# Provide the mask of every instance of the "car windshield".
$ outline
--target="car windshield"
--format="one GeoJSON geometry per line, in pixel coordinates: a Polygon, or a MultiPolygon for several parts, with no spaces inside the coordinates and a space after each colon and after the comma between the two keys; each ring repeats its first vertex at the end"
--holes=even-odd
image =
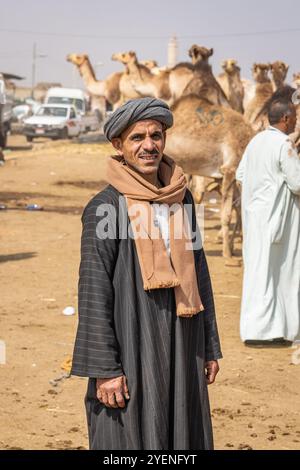
{"type": "Polygon", "coordinates": [[[75,106],[77,110],[82,111],[83,111],[83,100],[79,99],[64,97],[49,97],[48,102],[50,104],[54,103],[59,104],[66,104],[75,106]]]}
{"type": "Polygon", "coordinates": [[[55,107],[42,107],[38,110],[37,115],[40,116],[49,116],[62,117],[66,117],[67,115],[68,110],[67,108],[55,107]]]}

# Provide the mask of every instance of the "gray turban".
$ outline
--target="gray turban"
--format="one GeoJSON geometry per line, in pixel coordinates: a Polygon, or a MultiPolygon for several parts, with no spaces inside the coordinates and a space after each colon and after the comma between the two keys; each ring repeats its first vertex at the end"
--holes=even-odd
{"type": "Polygon", "coordinates": [[[134,123],[141,120],[152,119],[161,122],[166,128],[170,128],[173,124],[173,116],[167,104],[161,100],[153,98],[145,97],[146,98],[131,99],[113,112],[106,121],[104,125],[104,134],[109,141],[116,137],[120,137],[121,133],[134,123]]]}

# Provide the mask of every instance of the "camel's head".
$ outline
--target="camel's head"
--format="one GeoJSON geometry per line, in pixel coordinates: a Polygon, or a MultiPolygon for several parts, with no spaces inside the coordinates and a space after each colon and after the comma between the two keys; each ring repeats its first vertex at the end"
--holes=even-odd
{"type": "Polygon", "coordinates": [[[240,72],[240,68],[237,64],[237,61],[234,59],[226,59],[228,60],[224,60],[221,65],[224,70],[227,74],[233,74],[237,72],[240,72]]]}
{"type": "Polygon", "coordinates": [[[153,60],[144,60],[146,61],[141,61],[140,63],[145,66],[150,70],[152,70],[154,68],[158,67],[158,65],[157,61],[153,60]]]}
{"type": "Polygon", "coordinates": [[[293,86],[296,88],[300,88],[300,72],[296,73],[294,73],[293,76],[293,86]]]}
{"type": "Polygon", "coordinates": [[[287,64],[281,61],[277,61],[273,63],[272,63],[270,67],[271,67],[271,72],[275,83],[280,83],[281,85],[284,81],[286,77],[289,67],[287,64]]]}
{"type": "Polygon", "coordinates": [[[195,44],[190,47],[188,53],[192,60],[192,63],[195,64],[202,62],[208,63],[208,58],[213,55],[213,48],[209,49],[205,47],[199,46],[195,44]]]}
{"type": "Polygon", "coordinates": [[[121,62],[122,63],[125,65],[135,62],[137,60],[136,53],[133,51],[128,51],[130,52],[118,53],[114,53],[112,56],[112,60],[121,62]]]}
{"type": "Polygon", "coordinates": [[[265,63],[254,63],[252,69],[253,77],[256,82],[261,83],[268,81],[269,81],[268,71],[269,73],[271,66],[272,65],[265,63]]]}
{"type": "Polygon", "coordinates": [[[66,59],[69,63],[70,62],[79,67],[85,62],[89,60],[88,55],[86,54],[77,54],[73,53],[68,55],[67,55],[66,59]]]}

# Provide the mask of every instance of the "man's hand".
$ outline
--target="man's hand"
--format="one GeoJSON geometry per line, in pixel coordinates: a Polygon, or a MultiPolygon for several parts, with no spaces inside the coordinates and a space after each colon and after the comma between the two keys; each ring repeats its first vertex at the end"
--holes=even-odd
{"type": "Polygon", "coordinates": [[[122,374],[122,376],[111,378],[98,378],[96,382],[97,397],[101,403],[110,408],[125,408],[125,399],[129,400],[130,398],[127,385],[126,376],[122,374]]]}
{"type": "Polygon", "coordinates": [[[205,363],[206,375],[207,385],[212,384],[215,380],[215,378],[218,372],[219,372],[219,368],[218,361],[216,360],[211,360],[213,361],[208,361],[205,363]]]}

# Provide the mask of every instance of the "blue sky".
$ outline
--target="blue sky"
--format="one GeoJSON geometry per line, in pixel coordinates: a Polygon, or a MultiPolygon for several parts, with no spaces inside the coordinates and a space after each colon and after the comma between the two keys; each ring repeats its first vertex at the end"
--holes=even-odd
{"type": "Polygon", "coordinates": [[[82,82],[75,68],[65,60],[66,55],[72,52],[89,54],[93,64],[104,63],[96,68],[98,78],[103,78],[111,72],[122,69],[121,64],[111,61],[112,53],[132,49],[136,51],[140,60],[155,59],[162,65],[167,63],[167,41],[173,34],[177,35],[179,43],[179,60],[188,60],[187,49],[194,43],[214,48],[214,54],[211,60],[215,74],[220,73],[220,63],[223,59],[232,57],[237,59],[242,69],[242,76],[250,78],[252,62],[283,60],[290,65],[289,79],[294,72],[300,71],[300,62],[297,45],[300,41],[300,2],[289,0],[282,2],[267,0],[253,0],[246,2],[235,0],[152,0],[147,2],[140,0],[42,0],[0,0],[0,71],[16,73],[27,78],[21,83],[31,85],[32,52],[33,42],[37,43],[38,52],[46,54],[46,58],[37,59],[36,81],[57,81],[66,86],[80,86],[82,82]]]}

